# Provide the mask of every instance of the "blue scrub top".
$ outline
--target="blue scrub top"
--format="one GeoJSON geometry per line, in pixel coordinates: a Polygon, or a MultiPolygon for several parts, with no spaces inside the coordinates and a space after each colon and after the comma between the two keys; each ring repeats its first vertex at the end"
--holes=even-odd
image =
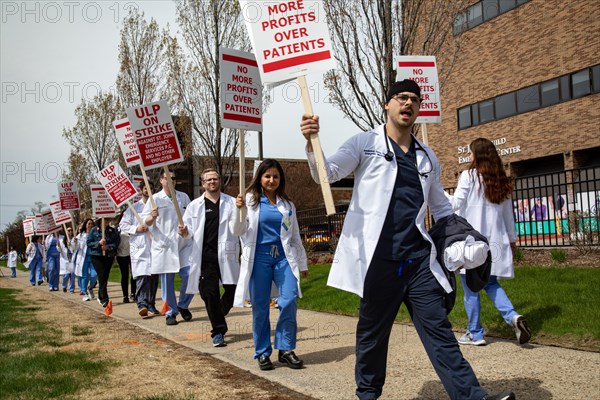
{"type": "Polygon", "coordinates": [[[390,139],[398,168],[392,196],[374,256],[381,259],[397,261],[407,260],[420,257],[430,252],[429,242],[425,240],[415,224],[416,217],[424,201],[420,179],[416,163],[416,154],[414,138],[407,153],[403,151],[397,143],[390,139]]]}
{"type": "Polygon", "coordinates": [[[51,243],[48,249],[47,250],[47,255],[50,256],[54,256],[59,255],[59,253],[57,247],[57,240],[54,236],[51,241],[51,243]]]}
{"type": "Polygon", "coordinates": [[[257,236],[257,244],[276,244],[281,242],[281,233],[282,215],[276,205],[272,205],[264,194],[260,198],[259,208],[260,206],[259,216],[259,220],[257,236]]]}

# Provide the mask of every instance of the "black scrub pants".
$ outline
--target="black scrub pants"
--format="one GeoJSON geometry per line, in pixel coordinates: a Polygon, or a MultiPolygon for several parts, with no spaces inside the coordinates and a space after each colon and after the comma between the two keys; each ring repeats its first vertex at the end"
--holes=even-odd
{"type": "MultiPolygon", "coordinates": [[[[356,395],[362,400],[379,398],[385,381],[388,347],[391,330],[402,301],[405,303],[428,356],[450,398],[454,400],[481,400],[486,394],[480,385],[469,363],[464,359],[447,317],[444,299],[444,291],[431,272],[429,264],[429,255],[412,260],[412,265],[405,262],[400,268],[400,262],[377,259],[373,259],[365,278],[363,298],[361,300],[356,336],[356,356],[355,377],[357,386],[356,395]]],[[[417,373],[406,370],[406,374],[417,373]]]]}
{"type": "Polygon", "coordinates": [[[220,269],[217,260],[202,261],[200,281],[199,282],[199,293],[205,304],[208,316],[212,327],[211,338],[218,334],[225,334],[228,329],[225,317],[229,312],[233,305],[236,287],[236,285],[228,284],[223,284],[224,293],[221,298],[219,286],[220,278],[220,269]]]}
{"type": "Polygon", "coordinates": [[[105,307],[109,300],[107,289],[107,284],[111,268],[115,257],[113,256],[101,256],[91,255],[91,259],[92,265],[96,272],[99,286],[98,293],[98,298],[103,306],[105,307]]]}

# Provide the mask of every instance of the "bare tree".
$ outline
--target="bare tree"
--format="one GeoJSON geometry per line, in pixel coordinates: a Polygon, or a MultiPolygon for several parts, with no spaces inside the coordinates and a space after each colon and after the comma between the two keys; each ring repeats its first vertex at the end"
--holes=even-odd
{"type": "Polygon", "coordinates": [[[463,10],[468,1],[462,0],[451,1],[445,0],[329,0],[323,2],[331,33],[335,55],[339,69],[329,71],[325,76],[325,86],[329,90],[331,102],[361,129],[366,130],[384,122],[384,115],[382,105],[385,101],[385,94],[390,85],[396,80],[396,72],[393,68],[393,58],[398,55],[435,55],[441,68],[440,80],[442,84],[451,72],[460,46],[460,36],[452,36],[452,23],[458,12],[463,10]]]}
{"type": "Polygon", "coordinates": [[[178,114],[188,118],[193,132],[194,154],[211,157],[216,168],[222,177],[224,187],[228,184],[235,167],[235,160],[238,147],[238,136],[235,130],[222,128],[220,118],[219,71],[220,47],[232,48],[244,51],[250,50],[250,45],[240,10],[238,1],[230,0],[183,0],[178,2],[177,10],[178,20],[186,47],[186,52],[182,49],[176,39],[171,39],[169,47],[169,83],[176,97],[174,104],[178,106],[178,114]]]}

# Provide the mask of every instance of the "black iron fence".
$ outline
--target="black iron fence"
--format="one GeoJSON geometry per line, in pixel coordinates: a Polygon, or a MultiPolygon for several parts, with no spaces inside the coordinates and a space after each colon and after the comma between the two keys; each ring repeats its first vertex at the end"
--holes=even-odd
{"type": "MultiPolygon", "coordinates": [[[[518,247],[537,247],[600,246],[600,167],[570,170],[553,173],[516,178],[512,197],[515,222],[518,238],[518,247]]],[[[327,216],[324,208],[304,210],[298,212],[298,219],[302,236],[306,243],[314,250],[332,250],[337,242],[348,205],[336,206],[336,214],[327,216]]],[[[447,192],[452,193],[455,188],[448,188],[447,192]]]]}

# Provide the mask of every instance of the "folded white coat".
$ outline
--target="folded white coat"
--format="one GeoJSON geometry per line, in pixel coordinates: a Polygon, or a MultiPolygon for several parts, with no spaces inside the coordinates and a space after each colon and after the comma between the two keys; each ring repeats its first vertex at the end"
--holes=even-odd
{"type": "Polygon", "coordinates": [[[483,264],[487,257],[489,249],[489,245],[482,241],[476,241],[473,236],[469,235],[464,241],[459,241],[455,242],[444,250],[444,261],[446,268],[450,271],[455,271],[460,268],[469,269],[477,268],[483,264]]]}

